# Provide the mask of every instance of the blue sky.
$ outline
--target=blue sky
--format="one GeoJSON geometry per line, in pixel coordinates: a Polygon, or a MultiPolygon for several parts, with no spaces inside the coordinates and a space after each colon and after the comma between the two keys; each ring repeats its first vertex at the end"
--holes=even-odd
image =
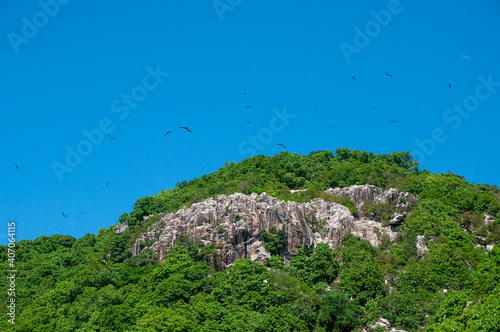
{"type": "Polygon", "coordinates": [[[153,195],[180,182],[215,171],[227,161],[239,161],[254,154],[275,155],[283,143],[291,153],[307,154],[311,151],[344,147],[383,153],[410,150],[431,172],[453,172],[477,183],[500,184],[499,126],[500,98],[500,3],[496,1],[363,1],[359,2],[321,1],[316,2],[243,0],[198,1],[43,1],[1,1],[0,6],[0,90],[1,189],[0,196],[1,244],[6,242],[7,222],[17,221],[16,240],[37,238],[42,235],[68,234],[78,238],[116,223],[121,213],[130,211],[137,198],[153,195]],[[186,126],[192,133],[177,127],[186,126]],[[92,142],[83,132],[90,133],[92,142]]]}

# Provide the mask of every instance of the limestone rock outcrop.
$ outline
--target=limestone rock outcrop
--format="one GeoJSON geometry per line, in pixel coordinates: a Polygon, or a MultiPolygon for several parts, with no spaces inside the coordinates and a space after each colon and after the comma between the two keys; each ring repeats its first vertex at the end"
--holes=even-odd
{"type": "MultiPolygon", "coordinates": [[[[338,248],[345,233],[350,232],[362,240],[368,240],[374,245],[380,245],[380,236],[385,234],[394,240],[397,232],[397,226],[402,222],[403,216],[394,216],[399,222],[385,227],[379,222],[373,220],[357,219],[351,214],[348,208],[337,203],[316,199],[306,203],[286,202],[270,196],[264,192],[259,195],[255,194],[247,195],[236,193],[228,196],[220,195],[215,199],[209,199],[181,209],[174,213],[161,214],[161,219],[152,225],[136,242],[132,249],[132,255],[137,255],[146,248],[150,248],[163,260],[179,235],[186,234],[191,240],[198,239],[206,245],[216,242],[217,258],[213,263],[214,268],[221,270],[231,266],[237,258],[249,258],[253,261],[263,263],[270,254],[264,243],[263,232],[275,233],[279,231],[284,232],[286,240],[280,255],[287,264],[296,252],[298,246],[313,247],[319,243],[325,243],[332,248],[338,248]],[[151,242],[155,243],[147,246],[151,242]]],[[[410,209],[409,194],[399,192],[395,189],[383,190],[374,186],[353,186],[348,188],[330,189],[327,192],[337,196],[348,196],[356,206],[360,207],[367,201],[402,205],[399,211],[406,212],[410,209]]],[[[122,231],[117,228],[116,232],[122,231]]]]}

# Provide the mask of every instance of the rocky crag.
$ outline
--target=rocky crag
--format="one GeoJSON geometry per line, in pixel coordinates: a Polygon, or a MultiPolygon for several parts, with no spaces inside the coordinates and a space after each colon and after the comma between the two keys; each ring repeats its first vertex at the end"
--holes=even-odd
{"type": "MultiPolygon", "coordinates": [[[[174,245],[176,238],[181,234],[185,234],[191,239],[197,238],[207,245],[217,242],[217,258],[211,263],[218,271],[230,267],[237,258],[248,258],[262,264],[270,255],[263,238],[263,231],[272,234],[280,231],[286,235],[280,255],[287,264],[292,258],[298,246],[313,247],[319,243],[326,243],[332,248],[338,248],[345,233],[350,232],[361,240],[367,240],[375,246],[379,246],[382,235],[387,235],[391,240],[395,239],[398,229],[411,207],[417,200],[409,194],[395,189],[384,190],[374,186],[365,185],[331,189],[325,191],[335,196],[349,198],[359,210],[366,204],[388,203],[397,212],[392,215],[389,223],[383,224],[368,217],[356,218],[346,206],[318,198],[306,203],[288,202],[269,196],[265,193],[248,195],[237,193],[228,196],[224,195],[185,207],[174,213],[165,214],[161,213],[161,219],[155,223],[137,239],[132,249],[132,255],[137,255],[146,248],[150,248],[159,255],[159,260],[163,261],[168,252],[174,245]]],[[[116,225],[115,231],[118,235],[129,227],[125,224],[116,225]]],[[[147,216],[145,222],[152,217],[147,216]]]]}

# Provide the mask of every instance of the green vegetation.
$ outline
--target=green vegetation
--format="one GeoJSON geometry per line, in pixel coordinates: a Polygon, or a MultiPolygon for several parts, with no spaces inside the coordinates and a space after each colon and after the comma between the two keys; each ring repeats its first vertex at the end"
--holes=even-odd
{"type": "MultiPolygon", "coordinates": [[[[117,222],[130,224],[130,229],[117,236],[113,226],[99,231],[98,235],[88,234],[79,239],[63,235],[44,236],[31,241],[23,240],[16,244],[16,325],[12,326],[5,318],[0,323],[0,331],[147,331],[358,331],[382,317],[388,319],[395,327],[411,331],[499,331],[500,311],[500,237],[500,191],[497,186],[469,183],[454,173],[436,174],[418,168],[418,163],[406,152],[378,155],[357,150],[337,149],[335,153],[320,150],[305,156],[283,152],[273,157],[257,156],[238,163],[228,163],[217,172],[177,184],[175,188],[137,200],[132,211],[121,215],[117,222]],[[206,245],[198,239],[180,234],[163,262],[158,262],[158,256],[150,249],[143,250],[138,256],[131,257],[131,248],[137,238],[151,225],[160,219],[159,212],[172,212],[186,205],[222,194],[264,192],[281,199],[299,202],[320,198],[346,205],[354,215],[370,216],[385,224],[395,208],[382,204],[368,204],[358,211],[348,199],[334,197],[323,192],[326,188],[350,186],[356,184],[371,184],[386,189],[393,187],[416,195],[420,203],[413,205],[394,242],[381,235],[382,245],[378,248],[347,233],[338,251],[320,243],[314,248],[299,248],[289,265],[285,265],[281,256],[287,245],[286,233],[275,228],[261,234],[272,256],[264,265],[254,264],[249,260],[238,260],[226,271],[214,271],[223,242],[206,245]],[[424,235],[428,250],[422,258],[417,257],[415,242],[418,235],[424,235]],[[495,246],[489,251],[476,246],[479,240],[495,246]],[[490,224],[484,224],[485,213],[493,218],[490,224]],[[289,189],[308,189],[291,194],[289,189]]],[[[0,281],[0,313],[6,318],[8,281],[4,277],[0,281]]],[[[4,271],[8,270],[7,246],[0,246],[0,265],[4,271]]],[[[311,221],[312,228],[321,233],[325,225],[323,220],[311,221]]],[[[212,232],[224,233],[228,230],[217,221],[212,226],[212,232]]],[[[153,239],[142,245],[147,248],[158,239],[153,239]]],[[[235,214],[234,222],[242,217],[235,214]]]]}

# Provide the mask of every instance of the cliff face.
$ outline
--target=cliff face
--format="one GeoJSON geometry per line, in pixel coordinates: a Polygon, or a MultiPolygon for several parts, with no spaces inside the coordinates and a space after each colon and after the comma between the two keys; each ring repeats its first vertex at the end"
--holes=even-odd
{"type": "MultiPolygon", "coordinates": [[[[392,204],[400,213],[393,214],[390,226],[383,227],[380,222],[364,219],[356,219],[345,206],[332,202],[316,199],[306,203],[287,202],[279,200],[264,193],[248,195],[237,193],[229,196],[221,195],[216,198],[197,203],[171,214],[161,214],[162,218],[148,229],[136,242],[132,250],[134,257],[146,248],[145,241],[159,239],[150,248],[159,255],[159,260],[163,261],[179,234],[186,233],[190,239],[198,238],[207,245],[215,241],[218,249],[217,259],[213,262],[214,268],[221,270],[231,266],[237,258],[249,258],[262,264],[271,255],[265,246],[262,232],[274,230],[286,232],[286,241],[280,254],[287,264],[293,256],[298,246],[312,247],[319,243],[326,243],[332,248],[338,248],[345,233],[350,232],[362,240],[367,240],[376,246],[380,244],[380,235],[385,234],[394,239],[397,232],[397,227],[403,220],[410,208],[411,202],[417,201],[407,193],[401,193],[394,189],[385,191],[374,186],[365,185],[338,189],[329,189],[327,192],[340,197],[348,196],[359,209],[367,202],[392,204]]],[[[117,233],[126,228],[117,226],[117,233]]]]}

